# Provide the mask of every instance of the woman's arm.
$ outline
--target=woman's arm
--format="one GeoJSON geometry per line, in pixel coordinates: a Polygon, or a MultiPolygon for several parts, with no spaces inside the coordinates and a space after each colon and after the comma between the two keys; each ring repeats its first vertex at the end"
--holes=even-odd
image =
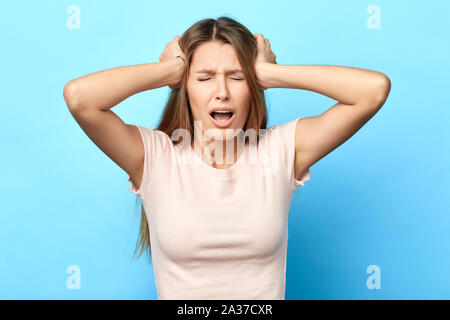
{"type": "Polygon", "coordinates": [[[179,59],[174,58],[163,62],[113,68],[94,73],[72,80],[65,85],[63,93],[66,103],[72,115],[85,133],[101,150],[129,175],[135,185],[138,189],[142,180],[144,157],[144,146],[137,127],[125,123],[110,109],[126,98],[136,93],[143,91],[177,83],[184,69],[184,63],[179,59]]]}
{"type": "Polygon", "coordinates": [[[390,91],[391,84],[389,79],[385,74],[374,71],[349,67],[314,65],[281,65],[265,63],[258,66],[259,77],[265,88],[291,88],[309,90],[325,95],[339,102],[318,116],[306,117],[298,120],[295,135],[295,177],[298,179],[303,176],[308,168],[342,144],[358,131],[383,105],[390,91]]]}
{"type": "Polygon", "coordinates": [[[390,85],[390,80],[385,74],[375,71],[350,67],[326,65],[282,65],[266,63],[258,67],[261,73],[262,81],[266,88],[286,88],[310,90],[324,95],[347,105],[353,105],[370,100],[376,100],[380,102],[388,96],[390,85]]]}
{"type": "Polygon", "coordinates": [[[64,97],[68,106],[71,110],[83,108],[82,109],[108,110],[130,96],[140,92],[165,86],[171,85],[177,81],[184,67],[183,62],[179,59],[171,59],[163,62],[118,67],[95,72],[69,81],[64,88],[64,97]]]}

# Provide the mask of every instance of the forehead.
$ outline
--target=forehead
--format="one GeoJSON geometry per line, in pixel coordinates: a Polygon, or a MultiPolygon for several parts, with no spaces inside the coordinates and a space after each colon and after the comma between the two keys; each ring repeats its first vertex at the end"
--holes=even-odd
{"type": "Polygon", "coordinates": [[[237,73],[242,71],[242,69],[234,49],[231,45],[217,42],[210,42],[200,45],[195,51],[192,60],[190,68],[193,73],[220,73],[224,72],[229,73],[237,73]]]}

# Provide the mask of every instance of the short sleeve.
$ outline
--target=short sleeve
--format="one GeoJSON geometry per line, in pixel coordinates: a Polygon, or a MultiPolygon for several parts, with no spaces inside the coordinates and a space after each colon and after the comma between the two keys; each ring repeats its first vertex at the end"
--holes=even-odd
{"type": "Polygon", "coordinates": [[[295,177],[295,133],[296,129],[297,121],[304,117],[300,117],[296,119],[287,123],[275,126],[279,131],[280,136],[281,140],[282,154],[283,152],[282,158],[285,163],[285,167],[287,170],[287,175],[289,182],[292,191],[294,191],[300,186],[305,186],[306,181],[310,180],[311,175],[309,167],[307,170],[298,181],[295,177]]]}
{"type": "Polygon", "coordinates": [[[158,160],[161,156],[166,148],[168,143],[168,136],[163,132],[158,130],[154,130],[148,126],[141,126],[132,124],[138,128],[144,147],[144,162],[143,173],[141,183],[139,188],[136,187],[132,181],[130,176],[128,173],[128,182],[130,183],[130,187],[129,191],[141,197],[142,198],[148,188],[148,184],[152,176],[155,169],[156,164],[158,160]]]}

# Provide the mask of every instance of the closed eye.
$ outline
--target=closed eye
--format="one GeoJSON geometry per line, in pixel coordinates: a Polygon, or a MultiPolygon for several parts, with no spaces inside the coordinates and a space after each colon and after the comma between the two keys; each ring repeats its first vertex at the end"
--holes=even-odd
{"type": "MultiPolygon", "coordinates": [[[[206,81],[212,78],[208,78],[206,79],[197,79],[200,81],[206,81]]],[[[234,80],[243,80],[245,79],[231,78],[234,80]]]]}

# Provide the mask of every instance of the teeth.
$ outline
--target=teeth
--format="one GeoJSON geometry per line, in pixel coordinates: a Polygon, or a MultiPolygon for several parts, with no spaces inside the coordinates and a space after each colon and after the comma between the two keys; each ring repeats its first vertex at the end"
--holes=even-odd
{"type": "MultiPolygon", "coordinates": [[[[229,113],[233,114],[233,112],[229,111],[221,110],[217,110],[212,112],[211,113],[212,118],[214,114],[215,113],[229,113]]],[[[221,122],[225,122],[229,120],[230,119],[225,119],[221,120],[215,120],[221,122]]]]}

